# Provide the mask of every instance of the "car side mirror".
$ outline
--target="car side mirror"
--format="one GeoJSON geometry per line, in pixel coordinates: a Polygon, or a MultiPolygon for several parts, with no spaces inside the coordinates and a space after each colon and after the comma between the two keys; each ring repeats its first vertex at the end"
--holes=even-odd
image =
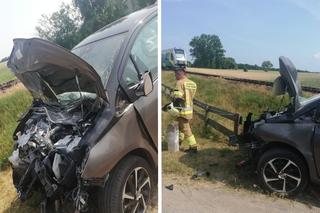
{"type": "Polygon", "coordinates": [[[152,79],[151,72],[148,71],[143,74],[142,73],[140,85],[137,88],[135,92],[137,96],[145,96],[151,93],[153,89],[153,84],[152,79]]]}

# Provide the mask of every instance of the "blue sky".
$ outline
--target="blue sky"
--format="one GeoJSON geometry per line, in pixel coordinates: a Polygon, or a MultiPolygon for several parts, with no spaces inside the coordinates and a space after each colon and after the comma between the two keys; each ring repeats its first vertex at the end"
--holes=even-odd
{"type": "Polygon", "coordinates": [[[162,49],[174,47],[179,47],[189,51],[190,48],[189,43],[192,37],[203,33],[210,34],[215,34],[219,36],[226,51],[226,56],[234,57],[238,63],[248,63],[261,65],[262,61],[267,60],[271,60],[275,67],[278,67],[278,57],[282,55],[289,57],[298,68],[313,71],[320,71],[320,0],[200,0],[162,0],[162,49]]]}
{"type": "Polygon", "coordinates": [[[71,0],[1,0],[0,15],[0,24],[1,28],[0,35],[0,60],[4,57],[9,56],[13,45],[12,38],[28,38],[32,37],[37,36],[35,28],[38,24],[38,20],[40,19],[42,14],[50,14],[58,9],[60,4],[63,2],[67,3],[71,3],[71,0]]]}

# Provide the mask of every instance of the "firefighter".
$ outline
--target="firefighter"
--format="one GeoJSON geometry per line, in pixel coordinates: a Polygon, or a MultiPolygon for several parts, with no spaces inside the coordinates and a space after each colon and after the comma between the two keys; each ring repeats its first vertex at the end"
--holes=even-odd
{"type": "Polygon", "coordinates": [[[197,143],[195,138],[191,130],[190,121],[193,117],[193,99],[196,92],[197,86],[194,82],[187,78],[185,68],[177,68],[175,71],[175,76],[177,81],[176,86],[173,92],[172,96],[173,106],[168,111],[171,115],[175,116],[178,122],[179,126],[179,138],[180,144],[183,142],[187,142],[189,145],[189,149],[183,151],[191,153],[197,153],[197,143]]]}

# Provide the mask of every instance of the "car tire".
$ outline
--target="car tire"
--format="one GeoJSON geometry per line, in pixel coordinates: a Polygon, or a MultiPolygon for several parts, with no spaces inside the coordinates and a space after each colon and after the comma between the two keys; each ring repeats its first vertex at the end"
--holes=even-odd
{"type": "Polygon", "coordinates": [[[262,154],[258,162],[257,168],[259,181],[260,181],[264,189],[272,193],[284,196],[290,196],[295,195],[306,189],[309,181],[308,169],[304,159],[294,152],[287,149],[271,149],[262,154]]]}
{"type": "Polygon", "coordinates": [[[155,178],[154,171],[149,164],[144,158],[137,156],[130,155],[126,157],[120,161],[118,165],[112,170],[105,186],[98,194],[98,207],[100,213],[112,213],[117,212],[121,213],[130,212],[143,212],[142,209],[144,209],[144,202],[147,210],[149,208],[152,201],[152,197],[155,191],[155,178]],[[137,190],[134,188],[139,188],[143,188],[141,190],[137,190]],[[135,187],[135,182],[137,182],[138,187],[135,187]],[[135,207],[137,211],[132,211],[135,207]]]}

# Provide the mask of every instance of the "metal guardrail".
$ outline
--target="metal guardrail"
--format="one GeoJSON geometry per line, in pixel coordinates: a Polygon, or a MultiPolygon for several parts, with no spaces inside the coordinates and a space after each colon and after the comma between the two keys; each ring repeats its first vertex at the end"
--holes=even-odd
{"type": "MultiPolygon", "coordinates": [[[[189,71],[187,69],[187,73],[196,75],[200,75],[208,77],[212,77],[221,78],[227,80],[239,82],[246,83],[261,85],[272,87],[273,86],[273,82],[264,81],[258,80],[246,79],[242,78],[238,78],[223,76],[215,74],[197,73],[199,72],[189,71]]],[[[305,91],[315,93],[320,93],[320,88],[311,87],[305,86],[301,86],[302,90],[305,91]]]]}
{"type": "MultiPolygon", "coordinates": [[[[200,101],[196,99],[193,100],[194,105],[204,110],[206,112],[203,114],[196,110],[194,110],[194,113],[200,117],[205,122],[205,126],[210,126],[215,129],[227,136],[228,136],[230,141],[231,141],[235,140],[238,135],[240,130],[240,126],[242,122],[242,118],[240,114],[228,112],[224,110],[207,104],[200,101]],[[230,129],[224,126],[218,122],[210,118],[209,117],[209,113],[212,113],[220,116],[226,119],[233,121],[234,125],[233,126],[233,130],[230,129]]],[[[162,90],[166,95],[170,96],[174,88],[171,88],[163,84],[162,85],[162,90]]]]}

